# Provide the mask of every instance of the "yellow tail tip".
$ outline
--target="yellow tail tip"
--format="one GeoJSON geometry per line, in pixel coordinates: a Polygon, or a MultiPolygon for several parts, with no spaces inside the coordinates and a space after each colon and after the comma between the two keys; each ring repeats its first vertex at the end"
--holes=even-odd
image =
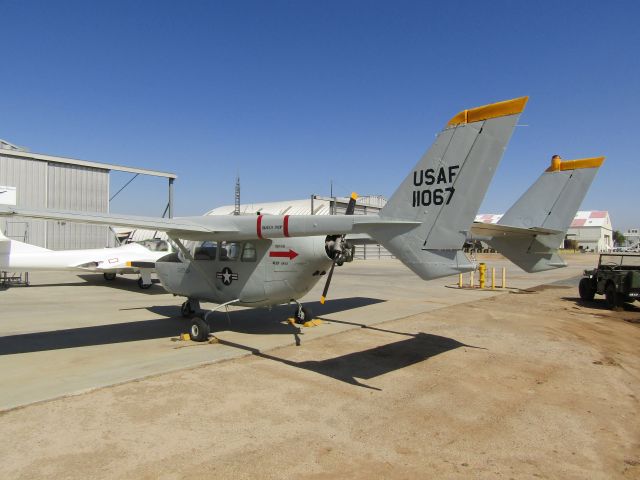
{"type": "Polygon", "coordinates": [[[517,114],[521,113],[524,109],[528,100],[527,96],[513,99],[473,108],[461,111],[450,120],[447,125],[449,127],[495,118],[503,116],[517,114]]]}
{"type": "Polygon", "coordinates": [[[597,168],[601,166],[605,159],[605,156],[598,157],[594,157],[571,160],[564,160],[558,155],[554,155],[551,161],[551,166],[545,170],[547,172],[562,171],[589,168],[597,168]]]}
{"type": "Polygon", "coordinates": [[[357,200],[358,196],[359,195],[355,192],[352,192],[351,197],[351,199],[356,200],[357,200]]]}

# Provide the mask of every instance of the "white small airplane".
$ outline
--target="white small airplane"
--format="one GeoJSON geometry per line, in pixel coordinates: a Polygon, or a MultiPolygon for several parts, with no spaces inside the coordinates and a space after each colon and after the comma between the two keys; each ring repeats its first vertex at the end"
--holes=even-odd
{"type": "Polygon", "coordinates": [[[155,262],[160,258],[171,252],[171,247],[166,241],[158,239],[147,240],[139,243],[132,243],[113,248],[68,250],[55,251],[10,239],[3,235],[0,230],[0,271],[13,272],[52,271],[75,271],[103,273],[105,280],[110,281],[114,280],[117,274],[139,274],[138,285],[141,289],[148,289],[152,284],[151,274],[155,271],[155,262]]]}
{"type": "Polygon", "coordinates": [[[353,260],[353,245],[357,242],[375,242],[381,244],[422,279],[426,280],[475,270],[476,266],[461,250],[466,239],[472,237],[484,240],[526,271],[535,272],[567,266],[557,253],[567,230],[604,157],[567,161],[554,157],[552,164],[502,218],[498,224],[477,224],[474,219],[519,117],[529,98],[521,97],[460,112],[449,121],[432,146],[409,173],[378,215],[353,215],[356,199],[353,194],[345,216],[299,215],[200,216],[165,219],[107,214],[0,207],[0,215],[18,215],[24,217],[148,229],[166,232],[179,250],[156,260],[156,271],[166,291],[187,298],[180,309],[185,317],[198,313],[191,323],[190,336],[195,341],[207,340],[210,330],[208,319],[210,314],[227,305],[261,307],[296,302],[295,318],[300,324],[310,318],[310,312],[298,302],[327,273],[327,278],[321,300],[324,304],[335,266],[353,260]],[[201,300],[217,303],[217,307],[203,315],[199,311],[201,300]]]}

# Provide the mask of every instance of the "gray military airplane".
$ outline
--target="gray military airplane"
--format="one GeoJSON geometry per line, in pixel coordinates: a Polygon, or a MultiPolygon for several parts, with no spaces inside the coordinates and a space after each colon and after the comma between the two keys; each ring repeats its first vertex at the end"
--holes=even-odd
{"type": "Polygon", "coordinates": [[[557,255],[557,249],[602,160],[592,159],[570,162],[557,161],[495,226],[472,223],[528,97],[523,97],[462,111],[449,121],[432,146],[407,176],[378,215],[352,215],[356,199],[353,194],[346,216],[287,215],[207,216],[164,219],[95,213],[42,210],[35,211],[12,207],[0,207],[0,215],[7,215],[149,229],[166,232],[179,249],[157,260],[155,269],[165,289],[173,294],[187,297],[180,310],[185,317],[199,312],[199,301],[218,303],[215,309],[193,318],[189,335],[194,341],[204,341],[210,334],[208,319],[211,313],[229,305],[259,307],[296,302],[295,319],[301,323],[310,318],[310,311],[297,302],[327,273],[321,302],[325,300],[335,266],[353,260],[353,245],[359,241],[380,243],[421,278],[427,280],[474,270],[477,266],[460,250],[468,236],[485,239],[525,270],[533,272],[566,266],[557,255]]]}

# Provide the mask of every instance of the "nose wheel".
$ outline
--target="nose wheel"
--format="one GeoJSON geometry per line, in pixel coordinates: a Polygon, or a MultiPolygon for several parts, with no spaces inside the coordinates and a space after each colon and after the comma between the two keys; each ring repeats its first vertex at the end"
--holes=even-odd
{"type": "Polygon", "coordinates": [[[303,324],[308,321],[312,320],[312,312],[310,308],[304,307],[299,303],[298,306],[294,313],[294,319],[297,324],[303,324]]]}

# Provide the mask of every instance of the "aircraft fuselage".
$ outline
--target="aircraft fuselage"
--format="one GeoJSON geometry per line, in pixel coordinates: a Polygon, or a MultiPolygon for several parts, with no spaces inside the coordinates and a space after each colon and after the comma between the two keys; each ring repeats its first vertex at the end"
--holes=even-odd
{"type": "Polygon", "coordinates": [[[300,298],[310,291],[330,267],[332,262],[325,250],[325,236],[278,239],[261,239],[243,242],[200,244],[191,248],[193,260],[189,260],[178,254],[168,255],[156,261],[156,272],[166,290],[174,294],[220,304],[237,299],[236,305],[256,307],[286,303],[293,299],[300,298]]]}

